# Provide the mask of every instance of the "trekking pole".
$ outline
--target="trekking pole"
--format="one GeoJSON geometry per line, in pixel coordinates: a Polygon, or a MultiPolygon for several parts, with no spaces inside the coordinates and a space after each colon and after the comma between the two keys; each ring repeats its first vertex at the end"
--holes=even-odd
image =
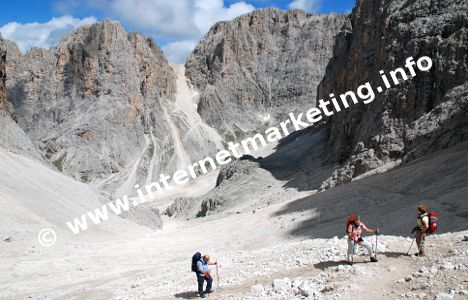
{"type": "Polygon", "coordinates": [[[375,235],[375,251],[374,256],[376,260],[377,258],[378,249],[377,251],[378,244],[378,232],[376,232],[375,235]]]}
{"type": "Polygon", "coordinates": [[[352,264],[354,264],[354,260],[355,250],[355,245],[356,243],[353,239],[353,243],[352,256],[352,264]]]}
{"type": "Polygon", "coordinates": [[[217,263],[216,266],[216,271],[217,285],[218,290],[220,287],[219,282],[220,282],[219,278],[218,265],[217,263]]]}
{"type": "Polygon", "coordinates": [[[410,246],[407,252],[407,256],[408,256],[411,248],[413,244],[416,237],[416,235],[414,235],[414,237],[410,246]]]}

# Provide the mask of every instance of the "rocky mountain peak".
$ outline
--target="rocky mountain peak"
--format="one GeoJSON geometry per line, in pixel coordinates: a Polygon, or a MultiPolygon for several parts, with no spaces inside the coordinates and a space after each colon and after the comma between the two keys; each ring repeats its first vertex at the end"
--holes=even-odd
{"type": "Polygon", "coordinates": [[[200,92],[198,111],[207,123],[219,129],[226,139],[232,139],[283,120],[285,113],[299,110],[314,103],[317,85],[323,76],[327,64],[332,55],[335,36],[346,21],[344,15],[316,15],[297,10],[284,11],[270,8],[258,10],[229,21],[216,23],[197,46],[186,62],[186,75],[200,92]]]}
{"type": "Polygon", "coordinates": [[[175,169],[180,161],[187,161],[187,152],[192,157],[198,157],[214,149],[215,142],[205,140],[206,136],[198,131],[201,122],[187,119],[184,114],[196,109],[192,105],[181,109],[176,99],[176,73],[154,41],[135,32],[127,33],[120,23],[110,20],[80,27],[62,39],[59,44],[49,49],[33,48],[24,55],[14,50],[16,46],[12,45],[13,55],[7,57],[7,78],[8,100],[14,107],[18,124],[35,144],[43,156],[55,165],[57,169],[79,180],[92,183],[112,192],[118,191],[119,195],[133,192],[133,186],[137,183],[142,185],[161,172],[169,173],[175,169]],[[186,152],[179,149],[180,139],[185,139],[191,149],[186,152]]]}

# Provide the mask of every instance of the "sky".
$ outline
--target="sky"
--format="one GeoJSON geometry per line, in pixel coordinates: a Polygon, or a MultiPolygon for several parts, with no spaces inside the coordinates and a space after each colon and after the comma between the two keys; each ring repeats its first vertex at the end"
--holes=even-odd
{"type": "Polygon", "coordinates": [[[32,47],[39,47],[48,48],[58,43],[61,38],[79,26],[96,22],[109,18],[120,21],[127,31],[138,31],[155,39],[170,61],[178,63],[184,63],[187,57],[198,42],[215,22],[225,20],[229,20],[259,8],[272,7],[283,9],[301,9],[311,13],[349,13],[354,5],[355,0],[60,0],[15,0],[3,2],[0,14],[0,32],[4,38],[15,41],[24,53],[32,47]]]}

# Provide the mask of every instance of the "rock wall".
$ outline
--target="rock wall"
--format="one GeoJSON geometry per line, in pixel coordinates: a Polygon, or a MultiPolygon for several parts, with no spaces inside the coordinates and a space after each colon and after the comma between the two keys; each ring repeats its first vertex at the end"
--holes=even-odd
{"type": "Polygon", "coordinates": [[[9,110],[9,106],[7,101],[6,100],[6,90],[5,86],[6,76],[5,68],[6,60],[6,46],[0,34],[0,110],[4,111],[8,111],[9,110]]]}
{"type": "Polygon", "coordinates": [[[15,116],[12,105],[7,99],[6,81],[7,77],[6,73],[7,49],[7,41],[4,41],[0,34],[0,147],[8,151],[39,161],[44,162],[32,143],[15,121],[15,116]]]}
{"type": "Polygon", "coordinates": [[[6,57],[7,53],[6,49],[7,49],[5,42],[0,34],[0,111],[1,111],[8,114],[11,113],[11,106],[7,99],[6,89],[5,85],[6,81],[6,72],[5,68],[6,64],[6,57]]]}
{"type": "Polygon", "coordinates": [[[126,194],[135,194],[134,184],[143,185],[158,179],[160,173],[169,174],[181,165],[202,157],[215,150],[216,144],[204,136],[201,127],[185,117],[184,108],[178,107],[176,91],[176,74],[154,41],[137,33],[127,33],[118,22],[106,21],[82,27],[62,39],[58,45],[48,50],[33,48],[23,56],[12,42],[8,44],[10,54],[7,66],[7,84],[9,101],[13,104],[18,123],[39,148],[42,155],[53,163],[57,169],[83,182],[90,182],[119,196],[126,194]]]}
{"type": "Polygon", "coordinates": [[[317,86],[324,74],[326,65],[331,57],[335,36],[346,21],[343,15],[312,15],[299,10],[282,11],[272,8],[255,11],[227,22],[216,23],[197,46],[188,59],[186,65],[186,75],[200,92],[198,110],[204,120],[212,126],[220,130],[226,140],[238,138],[247,132],[257,130],[284,120],[289,112],[301,110],[314,104],[317,86]]]}
{"type": "Polygon", "coordinates": [[[422,56],[429,56],[433,62],[433,68],[428,72],[418,72],[417,76],[376,96],[375,100],[368,105],[360,104],[331,117],[329,123],[328,162],[339,162],[343,166],[324,187],[329,187],[349,180],[371,170],[384,166],[390,162],[410,160],[434,151],[452,146],[468,138],[468,80],[467,2],[461,0],[439,1],[418,0],[414,1],[359,0],[350,17],[352,23],[341,31],[336,40],[333,57],[318,88],[318,98],[327,97],[329,93],[340,93],[355,89],[361,84],[369,80],[374,86],[381,86],[379,70],[389,71],[399,67],[404,67],[406,58],[411,56],[416,59],[422,56]]]}

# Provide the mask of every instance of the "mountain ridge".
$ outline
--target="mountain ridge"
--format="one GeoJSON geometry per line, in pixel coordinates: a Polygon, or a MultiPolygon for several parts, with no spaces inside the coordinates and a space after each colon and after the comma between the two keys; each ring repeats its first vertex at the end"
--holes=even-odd
{"type": "Polygon", "coordinates": [[[118,197],[136,194],[134,184],[143,186],[163,174],[173,172],[182,163],[206,156],[220,146],[219,142],[209,129],[194,118],[187,117],[195,108],[190,106],[182,108],[177,96],[177,76],[162,52],[153,40],[134,32],[128,34],[118,22],[107,20],[81,27],[64,37],[59,44],[49,49],[33,48],[24,55],[10,42],[7,60],[7,79],[8,99],[13,107],[16,121],[29,137],[43,157],[51,162],[61,171],[77,180],[91,183],[118,197]],[[184,152],[178,145],[181,139],[186,140],[184,152]]]}

